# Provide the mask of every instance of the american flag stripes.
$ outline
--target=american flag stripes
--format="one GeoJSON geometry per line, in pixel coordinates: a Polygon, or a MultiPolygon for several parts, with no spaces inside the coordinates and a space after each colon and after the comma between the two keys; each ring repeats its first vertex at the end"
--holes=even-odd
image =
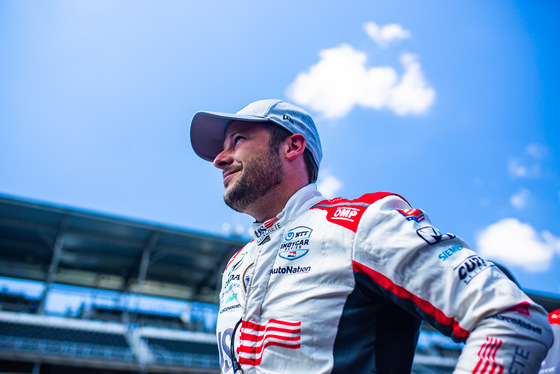
{"type": "Polygon", "coordinates": [[[242,321],[240,332],[240,344],[237,350],[239,364],[243,364],[255,366],[260,364],[265,349],[270,346],[277,346],[289,349],[296,349],[300,347],[301,322],[291,322],[273,319],[262,325],[246,321],[242,321]]]}
{"type": "Polygon", "coordinates": [[[495,361],[496,353],[500,348],[503,342],[502,340],[492,337],[487,337],[486,341],[481,347],[478,353],[479,358],[480,358],[475,368],[472,373],[475,374],[502,374],[504,370],[503,365],[499,364],[495,361]]]}

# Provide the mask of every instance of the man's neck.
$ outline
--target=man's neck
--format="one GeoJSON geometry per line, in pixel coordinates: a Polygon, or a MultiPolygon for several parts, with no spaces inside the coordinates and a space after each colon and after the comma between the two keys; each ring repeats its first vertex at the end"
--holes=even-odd
{"type": "Polygon", "coordinates": [[[278,215],[285,207],[288,201],[297,191],[303,187],[303,185],[294,185],[287,187],[288,186],[277,185],[268,193],[256,201],[249,207],[244,212],[254,217],[256,222],[264,222],[278,215]]]}

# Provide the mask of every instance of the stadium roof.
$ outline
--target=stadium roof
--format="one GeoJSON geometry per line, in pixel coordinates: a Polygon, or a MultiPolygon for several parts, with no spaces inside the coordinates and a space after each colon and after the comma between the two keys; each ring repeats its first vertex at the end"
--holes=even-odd
{"type": "Polygon", "coordinates": [[[75,209],[24,200],[0,194],[0,276],[45,282],[47,286],[53,283],[120,291],[206,302],[217,303],[217,288],[219,273],[233,253],[242,247],[247,241],[234,237],[228,238],[155,224],[114,217],[75,209]]]}

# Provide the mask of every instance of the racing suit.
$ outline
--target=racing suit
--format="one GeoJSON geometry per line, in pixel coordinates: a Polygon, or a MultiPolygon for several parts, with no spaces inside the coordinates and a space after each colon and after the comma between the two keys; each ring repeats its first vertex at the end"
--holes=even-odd
{"type": "Polygon", "coordinates": [[[338,199],[324,200],[314,184],[310,184],[296,192],[277,216],[261,224],[254,223],[254,239],[232,257],[223,275],[217,326],[221,373],[403,373],[410,372],[421,322],[425,320],[453,340],[466,342],[456,368],[456,373],[537,373],[551,342],[552,336],[545,311],[531,300],[493,264],[477,255],[460,239],[452,234],[443,234],[434,227],[424,212],[413,208],[399,195],[379,192],[365,195],[355,200],[338,199]]]}

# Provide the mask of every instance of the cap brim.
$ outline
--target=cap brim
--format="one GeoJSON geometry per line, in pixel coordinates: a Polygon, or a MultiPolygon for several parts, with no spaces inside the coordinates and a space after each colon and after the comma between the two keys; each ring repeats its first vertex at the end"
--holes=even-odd
{"type": "Polygon", "coordinates": [[[196,154],[203,159],[209,161],[213,161],[216,156],[222,151],[225,138],[225,132],[230,123],[235,120],[239,121],[254,122],[268,122],[268,119],[261,117],[212,112],[197,112],[194,116],[191,123],[190,134],[191,144],[196,154]]]}

